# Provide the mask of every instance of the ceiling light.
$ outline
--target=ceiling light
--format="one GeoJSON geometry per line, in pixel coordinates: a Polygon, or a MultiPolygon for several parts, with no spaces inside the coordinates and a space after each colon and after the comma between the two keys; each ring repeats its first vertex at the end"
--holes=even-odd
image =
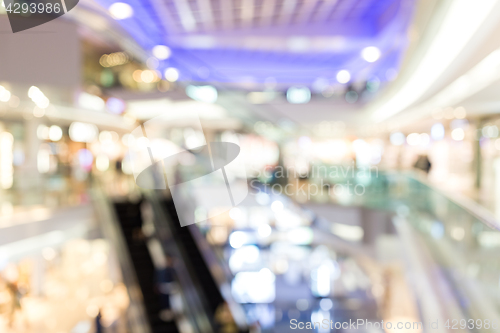
{"type": "Polygon", "coordinates": [[[350,81],[351,77],[351,74],[346,70],[342,70],[337,73],[336,78],[339,83],[344,84],[350,81]]]}
{"type": "Polygon", "coordinates": [[[120,2],[116,2],[109,7],[109,11],[112,17],[117,20],[121,20],[126,19],[132,17],[134,12],[132,7],[128,4],[120,2]]]}
{"type": "Polygon", "coordinates": [[[163,60],[167,59],[169,58],[171,54],[171,49],[164,45],[156,45],[152,50],[153,55],[158,59],[163,60]]]}
{"type": "Polygon", "coordinates": [[[377,47],[371,46],[363,49],[361,54],[362,54],[363,59],[371,63],[376,61],[380,58],[381,54],[381,52],[377,47]]]}
{"type": "Polygon", "coordinates": [[[178,80],[179,76],[179,71],[175,68],[171,67],[166,69],[164,75],[166,80],[170,82],[174,82],[178,80]]]}

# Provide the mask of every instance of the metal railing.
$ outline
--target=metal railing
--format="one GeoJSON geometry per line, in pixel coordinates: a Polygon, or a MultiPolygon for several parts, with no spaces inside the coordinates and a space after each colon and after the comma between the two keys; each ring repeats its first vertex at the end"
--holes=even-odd
{"type": "Polygon", "coordinates": [[[111,247],[114,251],[118,259],[121,270],[122,280],[128,292],[130,300],[127,317],[129,328],[132,333],[151,333],[152,331],[147,318],[143,297],[128,249],[116,215],[108,198],[105,194],[103,190],[98,184],[94,184],[90,192],[93,204],[95,208],[97,218],[105,238],[111,243],[111,247]]]}
{"type": "Polygon", "coordinates": [[[157,194],[153,191],[144,191],[145,198],[151,204],[154,214],[154,224],[156,235],[159,239],[164,253],[178,259],[174,261],[174,269],[177,275],[182,297],[187,309],[185,313],[196,332],[203,333],[213,333],[217,332],[216,325],[213,319],[208,316],[207,312],[207,303],[202,296],[203,294],[201,286],[192,278],[192,272],[189,267],[189,258],[187,253],[179,246],[178,241],[173,236],[169,226],[173,222],[164,212],[157,194]]]}

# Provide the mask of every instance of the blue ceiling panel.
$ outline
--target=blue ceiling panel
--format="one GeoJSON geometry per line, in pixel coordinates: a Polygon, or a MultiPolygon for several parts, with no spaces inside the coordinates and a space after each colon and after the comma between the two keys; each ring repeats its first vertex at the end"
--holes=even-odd
{"type": "MultiPolygon", "coordinates": [[[[414,10],[415,0],[251,0],[244,1],[214,0],[118,0],[129,4],[134,9],[134,16],[117,22],[148,52],[156,45],[168,45],[173,52],[170,58],[159,63],[161,72],[168,67],[178,67],[182,80],[237,83],[243,81],[263,82],[271,76],[279,83],[310,85],[319,78],[335,81],[336,73],[340,70],[349,70],[353,81],[368,80],[375,76],[382,81],[387,80],[387,71],[398,69],[407,44],[407,32],[414,10]],[[381,57],[371,64],[362,58],[361,53],[364,47],[375,46],[381,51],[381,57]]],[[[118,1],[113,0],[96,0],[106,8],[118,1]]]]}

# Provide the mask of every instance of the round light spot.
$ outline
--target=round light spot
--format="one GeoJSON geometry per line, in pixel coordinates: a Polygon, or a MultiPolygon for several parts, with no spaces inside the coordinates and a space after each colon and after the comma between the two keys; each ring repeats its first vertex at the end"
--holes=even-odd
{"type": "Polygon", "coordinates": [[[283,211],[284,207],[283,203],[280,201],[274,201],[271,205],[271,209],[276,213],[283,211]]]}
{"type": "Polygon", "coordinates": [[[258,227],[258,232],[259,236],[263,237],[264,238],[270,236],[272,232],[272,228],[267,224],[264,224],[258,227]]]}
{"type": "Polygon", "coordinates": [[[411,146],[416,146],[420,144],[421,143],[421,139],[420,134],[416,133],[412,133],[407,136],[407,143],[411,146]]]}
{"type": "Polygon", "coordinates": [[[457,128],[453,130],[451,134],[453,140],[458,141],[462,141],[464,139],[465,135],[464,130],[461,128],[457,128]]]}
{"type": "Polygon", "coordinates": [[[377,47],[371,46],[363,49],[361,54],[362,54],[363,59],[367,61],[368,62],[372,63],[376,61],[380,58],[381,54],[381,52],[377,47]]]}
{"type": "Polygon", "coordinates": [[[299,311],[306,311],[309,307],[309,302],[305,299],[300,299],[296,301],[296,306],[299,311]]]}
{"type": "Polygon", "coordinates": [[[170,82],[176,82],[179,78],[179,72],[176,68],[170,67],[165,70],[164,75],[165,79],[170,82]]]}
{"type": "Polygon", "coordinates": [[[134,12],[132,7],[128,4],[120,2],[116,2],[109,7],[109,11],[112,17],[117,20],[121,20],[126,19],[132,17],[134,12]]]}
{"type": "Polygon", "coordinates": [[[395,132],[390,135],[390,141],[392,145],[398,146],[403,145],[405,141],[405,136],[403,133],[399,132],[395,132]]]}
{"type": "Polygon", "coordinates": [[[331,310],[333,306],[333,303],[331,299],[325,298],[320,301],[320,304],[319,304],[322,310],[327,311],[331,310]]]}
{"type": "Polygon", "coordinates": [[[171,49],[164,45],[156,45],[152,50],[153,56],[160,60],[164,60],[169,58],[171,55],[171,49]]]}
{"type": "Polygon", "coordinates": [[[49,132],[49,139],[52,141],[58,141],[62,138],[63,134],[63,133],[62,129],[58,126],[56,125],[54,125],[50,127],[49,132]]]}
{"type": "Polygon", "coordinates": [[[339,83],[344,84],[350,81],[351,77],[351,74],[346,70],[342,70],[337,73],[336,78],[339,83]]]}
{"type": "Polygon", "coordinates": [[[47,247],[42,250],[42,255],[45,260],[50,261],[54,259],[55,258],[57,253],[56,252],[53,248],[47,247]]]}

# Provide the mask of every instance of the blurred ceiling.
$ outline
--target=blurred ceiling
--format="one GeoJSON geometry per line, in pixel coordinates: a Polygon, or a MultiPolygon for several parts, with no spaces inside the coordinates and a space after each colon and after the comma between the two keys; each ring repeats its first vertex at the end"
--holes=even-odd
{"type": "MultiPolygon", "coordinates": [[[[161,61],[158,69],[162,72],[169,67],[179,68],[181,81],[194,82],[208,82],[217,86],[220,92],[218,103],[230,110],[243,108],[273,122],[288,119],[307,127],[322,121],[343,121],[358,128],[360,135],[374,129],[387,131],[430,115],[436,107],[458,106],[460,102],[470,110],[469,114],[496,112],[496,87],[486,88],[500,79],[492,76],[485,87],[481,80],[472,80],[473,89],[464,94],[451,86],[500,46],[496,33],[500,27],[500,0],[484,0],[476,5],[468,0],[208,0],[118,0],[132,7],[133,15],[120,21],[112,19],[108,10],[117,0],[83,0],[105,17],[110,31],[127,37],[121,47],[137,56],[139,48],[143,62],[153,55],[153,47],[166,44],[172,51],[170,58],[161,61]],[[365,98],[363,93],[356,104],[348,104],[341,94],[326,96],[316,87],[319,80],[325,86],[359,90],[356,85],[375,78],[383,83],[399,74],[389,87],[365,98]],[[292,85],[308,85],[315,94],[308,104],[289,104],[283,92],[292,85]],[[281,91],[272,101],[256,105],[250,104],[246,92],[270,89],[281,91]],[[381,52],[381,57],[372,63],[363,59],[362,49],[375,45],[381,52]],[[341,85],[336,78],[336,74],[343,69],[351,73],[349,84],[341,85]],[[456,94],[463,96],[457,101],[456,94]]],[[[89,27],[95,21],[86,20],[89,27]]]]}
{"type": "MultiPolygon", "coordinates": [[[[397,70],[407,45],[407,30],[411,19],[415,1],[411,0],[119,0],[133,8],[133,16],[116,21],[150,56],[155,45],[167,45],[172,51],[171,57],[160,62],[160,71],[172,66],[179,69],[182,80],[239,84],[241,88],[251,88],[258,84],[274,82],[286,89],[289,85],[302,85],[311,86],[319,79],[335,85],[337,72],[344,69],[350,72],[352,81],[365,81],[376,77],[383,82],[397,70]],[[381,58],[369,64],[361,55],[362,49],[375,45],[381,52],[381,58]]],[[[106,10],[117,1],[114,0],[94,0],[106,10]]]]}
{"type": "Polygon", "coordinates": [[[500,29],[500,0],[485,0],[476,4],[463,0],[447,0],[440,3],[433,16],[433,22],[428,24],[424,35],[418,40],[418,44],[407,64],[402,67],[401,75],[387,91],[374,104],[369,106],[366,115],[376,122],[388,124],[390,128],[412,126],[418,121],[428,119],[432,115],[436,121],[440,119],[439,114],[450,108],[465,107],[468,116],[475,118],[497,113],[500,108],[498,89],[500,85],[500,41],[497,36],[500,29]]]}

